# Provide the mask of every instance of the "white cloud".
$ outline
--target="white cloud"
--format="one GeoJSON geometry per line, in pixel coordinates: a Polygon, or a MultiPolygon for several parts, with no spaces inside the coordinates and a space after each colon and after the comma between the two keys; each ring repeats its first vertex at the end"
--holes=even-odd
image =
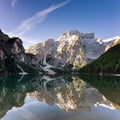
{"type": "MultiPolygon", "coordinates": [[[[36,14],[29,18],[25,20],[13,31],[12,32],[13,35],[16,36],[20,36],[24,35],[24,34],[32,29],[39,23],[43,22],[47,16],[49,14],[57,9],[62,7],[66,5],[68,2],[69,4],[69,0],[68,0],[64,2],[56,5],[54,5],[48,8],[41,11],[38,11],[36,14]]],[[[17,0],[13,0],[14,2],[17,0]]],[[[14,4],[13,5],[14,7],[14,4]]]]}
{"type": "Polygon", "coordinates": [[[11,3],[12,8],[14,8],[17,2],[17,0],[12,0],[11,3]]]}

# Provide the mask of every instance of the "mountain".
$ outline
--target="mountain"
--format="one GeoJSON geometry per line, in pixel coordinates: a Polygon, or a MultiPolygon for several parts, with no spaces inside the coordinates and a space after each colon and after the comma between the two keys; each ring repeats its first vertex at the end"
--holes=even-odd
{"type": "Polygon", "coordinates": [[[37,61],[36,62],[38,65],[41,59],[41,63],[44,58],[46,54],[48,54],[52,47],[54,46],[55,42],[53,39],[48,39],[44,41],[44,42],[36,44],[37,45],[31,46],[27,49],[26,48],[25,53],[31,54],[35,55],[37,61]]]}
{"type": "Polygon", "coordinates": [[[113,73],[118,73],[119,75],[120,71],[120,39],[115,40],[113,43],[112,43],[110,48],[106,51],[108,52],[106,52],[100,56],[100,57],[89,64],[85,66],[81,69],[80,68],[80,72],[95,73],[104,73],[102,74],[106,73],[110,73],[108,74],[113,73]]]}
{"type": "Polygon", "coordinates": [[[117,41],[118,40],[120,39],[120,36],[115,36],[117,37],[114,37],[102,40],[103,43],[104,41],[105,47],[106,45],[105,52],[113,46],[113,43],[114,45],[117,41]]]}
{"type": "Polygon", "coordinates": [[[56,47],[52,49],[51,54],[51,60],[48,62],[51,64],[58,67],[66,67],[64,66],[68,67],[68,65],[72,65],[72,66],[77,68],[78,67],[85,66],[83,65],[87,64],[87,60],[85,55],[85,51],[82,44],[80,40],[80,35],[78,34],[81,34],[77,31],[71,31],[67,33],[65,33],[61,36],[58,38],[56,47]]]}
{"type": "Polygon", "coordinates": [[[39,63],[43,66],[48,65],[48,64],[56,67],[60,67],[65,68],[69,70],[72,68],[74,69],[83,67],[85,65],[89,63],[100,56],[105,50],[106,44],[99,39],[97,39],[94,37],[94,33],[82,33],[78,31],[74,30],[72,30],[72,31],[64,33],[59,37],[56,41],[49,39],[42,43],[37,44],[28,48],[26,51],[26,53],[30,53],[35,55],[36,58],[38,63],[39,63]],[[44,45],[45,43],[45,47],[44,45]]]}
{"type": "MultiPolygon", "coordinates": [[[[9,38],[9,36],[5,34],[0,30],[0,73],[11,73],[9,74],[18,73],[22,74],[31,73],[39,73],[54,74],[58,73],[59,74],[74,71],[78,70],[86,65],[90,63],[96,59],[101,55],[120,42],[116,39],[119,37],[116,37],[104,40],[99,39],[95,38],[94,33],[82,33],[78,31],[74,30],[67,32],[63,33],[57,40],[49,39],[45,40],[45,41],[29,47],[29,48],[25,50],[23,46],[23,43],[21,39],[17,37],[9,38]]],[[[116,66],[116,71],[118,71],[118,69],[116,66]]],[[[100,68],[103,69],[104,66],[100,68]]]]}
{"type": "Polygon", "coordinates": [[[25,50],[23,46],[23,43],[21,39],[17,37],[9,38],[9,36],[5,34],[0,30],[0,73],[10,74],[17,73],[15,74],[19,73],[24,74],[27,72],[28,73],[38,73],[39,70],[35,67],[33,66],[34,60],[34,56],[31,54],[25,54],[25,50]]]}

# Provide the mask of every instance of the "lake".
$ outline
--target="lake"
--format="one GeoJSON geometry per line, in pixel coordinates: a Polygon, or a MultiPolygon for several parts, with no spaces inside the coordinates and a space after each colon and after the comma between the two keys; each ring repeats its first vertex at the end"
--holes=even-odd
{"type": "Polygon", "coordinates": [[[38,76],[26,75],[24,76],[10,76],[6,77],[2,76],[0,78],[0,119],[3,120],[120,120],[120,77],[114,76],[115,77],[107,76],[88,76],[84,75],[78,76],[59,76],[55,77],[51,76],[38,76]]]}

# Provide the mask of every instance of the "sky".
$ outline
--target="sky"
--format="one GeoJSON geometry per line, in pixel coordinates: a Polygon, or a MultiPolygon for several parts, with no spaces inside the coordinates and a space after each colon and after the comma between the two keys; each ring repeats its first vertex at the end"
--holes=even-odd
{"type": "Polygon", "coordinates": [[[38,43],[50,38],[56,39],[65,32],[67,32],[73,30],[77,30],[84,33],[94,32],[95,33],[95,37],[98,38],[104,39],[116,36],[120,36],[120,0],[0,0],[0,29],[7,34],[12,37],[12,36],[19,37],[23,40],[24,46],[26,48],[31,45],[38,43]]]}

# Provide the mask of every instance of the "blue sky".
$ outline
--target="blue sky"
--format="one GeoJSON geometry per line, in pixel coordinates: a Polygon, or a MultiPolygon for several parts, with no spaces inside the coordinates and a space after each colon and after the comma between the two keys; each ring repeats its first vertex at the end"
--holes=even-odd
{"type": "Polygon", "coordinates": [[[49,38],[57,39],[61,34],[67,31],[74,30],[78,30],[78,31],[87,33],[88,32],[94,32],[96,37],[98,38],[102,38],[103,39],[120,35],[120,0],[0,0],[0,29],[1,29],[5,32],[11,36],[17,36],[21,38],[24,42],[24,46],[27,47],[30,45],[37,43],[49,38]]]}

